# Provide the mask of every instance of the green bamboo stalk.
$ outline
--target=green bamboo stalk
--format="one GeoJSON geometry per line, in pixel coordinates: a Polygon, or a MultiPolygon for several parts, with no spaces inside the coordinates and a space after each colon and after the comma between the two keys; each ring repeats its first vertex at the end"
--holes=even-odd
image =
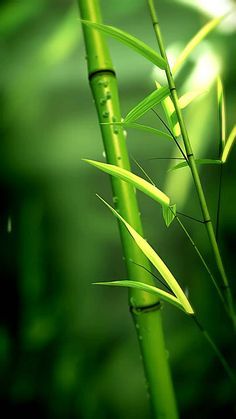
{"type": "MultiPolygon", "coordinates": [[[[178,416],[174,392],[165,347],[160,309],[160,302],[157,297],[139,290],[129,289],[129,303],[139,340],[140,349],[147,381],[154,418],[176,419],[178,416]]],[[[90,84],[96,106],[102,134],[104,146],[108,163],[130,170],[130,165],[123,128],[119,125],[105,125],[100,123],[121,121],[117,83],[108,48],[103,36],[99,32],[88,27],[83,27],[90,84]]],[[[150,268],[149,262],[134,242],[124,226],[119,225],[121,238],[128,276],[132,280],[141,281],[154,286],[153,276],[148,272],[150,268]],[[147,272],[132,262],[133,261],[145,267],[147,272]]],[[[142,235],[142,228],[139,211],[134,188],[127,183],[112,177],[113,200],[116,208],[123,217],[142,235]]],[[[81,18],[95,22],[101,22],[101,15],[98,0],[78,0],[81,18]]]]}
{"type": "Polygon", "coordinates": [[[167,66],[165,71],[175,110],[180,127],[181,132],[189,165],[192,175],[199,201],[210,244],[213,252],[216,264],[222,280],[222,288],[229,310],[234,327],[236,328],[236,318],[232,296],[228,280],[222,260],[215,234],[212,221],[209,212],[205,196],[196,164],[194,155],[188,135],[186,127],[179,104],[179,101],[173,76],[172,75],[165,49],[159,24],[157,15],[154,4],[154,0],[148,0],[148,4],[155,33],[160,51],[163,58],[165,59],[167,66]]]}

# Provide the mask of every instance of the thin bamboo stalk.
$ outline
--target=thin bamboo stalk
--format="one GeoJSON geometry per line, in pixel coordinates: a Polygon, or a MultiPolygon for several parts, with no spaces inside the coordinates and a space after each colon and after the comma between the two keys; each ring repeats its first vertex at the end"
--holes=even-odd
{"type": "Polygon", "coordinates": [[[196,164],[194,155],[188,135],[186,127],[179,104],[179,102],[174,79],[172,75],[165,49],[158,19],[154,4],[154,0],[148,0],[148,4],[155,33],[158,44],[162,57],[165,59],[167,66],[165,71],[175,110],[180,127],[181,133],[183,140],[187,157],[188,164],[190,168],[195,186],[199,201],[203,217],[209,240],[218,270],[220,274],[222,282],[221,287],[225,297],[234,327],[236,328],[236,318],[233,300],[228,280],[222,260],[215,234],[212,221],[209,212],[205,196],[196,164]]]}
{"type": "MultiPolygon", "coordinates": [[[[174,392],[165,347],[160,309],[160,302],[156,297],[141,291],[130,289],[129,294],[129,303],[136,328],[153,411],[154,418],[176,419],[178,416],[174,392]]],[[[99,123],[121,121],[117,82],[106,42],[99,32],[83,26],[85,44],[87,52],[87,61],[90,84],[97,110],[99,123]]],[[[154,285],[152,276],[148,271],[150,267],[149,262],[134,242],[124,226],[120,225],[120,233],[124,256],[129,278],[154,285]],[[147,270],[142,269],[137,264],[144,266],[147,270]]],[[[138,205],[134,188],[127,183],[112,177],[113,200],[116,208],[125,219],[141,234],[143,233],[138,205]]],[[[108,162],[130,170],[130,165],[122,126],[100,125],[107,159],[108,162]]],[[[79,7],[82,18],[96,22],[101,22],[101,15],[98,0],[78,0],[79,7]]]]}

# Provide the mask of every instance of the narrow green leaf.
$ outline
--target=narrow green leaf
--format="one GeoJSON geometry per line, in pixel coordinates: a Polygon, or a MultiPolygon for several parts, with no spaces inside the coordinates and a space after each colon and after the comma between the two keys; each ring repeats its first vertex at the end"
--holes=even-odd
{"type": "Polygon", "coordinates": [[[169,134],[165,132],[149,126],[133,122],[111,122],[107,123],[102,123],[102,125],[120,125],[124,127],[125,128],[137,129],[139,130],[148,132],[160,137],[164,137],[168,139],[169,140],[173,141],[173,139],[170,134],[169,134]]]}
{"type": "Polygon", "coordinates": [[[217,95],[218,111],[219,119],[220,139],[220,155],[224,149],[225,145],[226,137],[226,118],[225,107],[224,92],[222,82],[220,77],[218,77],[217,80],[217,95]]]}
{"type": "Polygon", "coordinates": [[[226,162],[230,152],[232,148],[236,138],[236,125],[235,125],[230,133],[223,151],[221,159],[222,161],[222,163],[224,163],[226,162]]]}
{"type": "Polygon", "coordinates": [[[121,30],[117,28],[99,23],[97,23],[85,20],[81,20],[82,23],[88,26],[114,38],[134,50],[154,64],[161,69],[166,69],[166,63],[164,59],[155,50],[151,48],[142,41],[133,36],[128,33],[121,30]]]}
{"type": "Polygon", "coordinates": [[[126,287],[138,289],[154,295],[157,295],[161,300],[166,301],[182,310],[184,310],[182,305],[175,296],[161,289],[141,282],[129,280],[120,280],[122,281],[101,282],[94,283],[94,285],[116,286],[121,287],[126,287]]]}
{"type": "MultiPolygon", "coordinates": [[[[176,137],[180,136],[181,132],[177,117],[174,106],[172,100],[170,96],[167,96],[161,103],[168,123],[175,137],[176,137]]],[[[161,86],[156,80],[156,85],[159,90],[161,87],[161,86]]]]}
{"type": "Polygon", "coordinates": [[[183,95],[179,98],[179,105],[181,109],[183,109],[187,107],[190,104],[197,98],[204,93],[206,93],[206,90],[195,90],[197,91],[188,92],[183,95]]]}
{"type": "Polygon", "coordinates": [[[117,166],[105,163],[95,161],[91,160],[83,159],[85,161],[94,166],[107,173],[131,184],[136,188],[143,192],[150,197],[161,204],[163,206],[169,206],[170,202],[170,198],[157,188],[142,178],[125,169],[121,168],[117,166]]]}
{"type": "Polygon", "coordinates": [[[170,271],[162,260],[144,238],[138,234],[126,220],[113,208],[105,201],[100,197],[99,197],[104,203],[113,213],[126,227],[140,249],[153,265],[159,272],[173,292],[185,311],[190,314],[193,314],[193,310],[187,298],[176,280],[170,271]]]}
{"type": "MultiPolygon", "coordinates": [[[[198,165],[220,165],[222,163],[221,160],[213,159],[195,159],[195,163],[198,165]]],[[[188,167],[188,163],[185,161],[180,163],[179,163],[173,167],[168,170],[171,171],[186,167],[188,167]]]]}
{"type": "Polygon", "coordinates": [[[176,206],[175,204],[173,205],[168,206],[170,207],[165,206],[165,208],[163,205],[162,209],[163,217],[165,221],[167,227],[169,227],[172,222],[175,218],[176,212],[176,206]]]}
{"type": "Polygon", "coordinates": [[[168,87],[161,87],[160,89],[156,90],[146,97],[133,108],[126,116],[124,122],[132,122],[138,119],[139,118],[152,108],[161,102],[168,96],[170,92],[168,87]]]}
{"type": "Polygon", "coordinates": [[[210,21],[199,30],[195,36],[191,39],[182,52],[175,63],[172,69],[172,72],[174,76],[179,70],[193,50],[209,33],[219,25],[226,15],[223,16],[215,18],[210,21]]]}

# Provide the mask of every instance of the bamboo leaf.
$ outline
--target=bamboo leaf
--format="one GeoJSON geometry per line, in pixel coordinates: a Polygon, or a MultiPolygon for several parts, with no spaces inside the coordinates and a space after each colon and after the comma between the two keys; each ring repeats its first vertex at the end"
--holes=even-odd
{"type": "Polygon", "coordinates": [[[218,77],[217,80],[217,97],[218,109],[219,119],[220,139],[220,155],[224,149],[225,145],[226,137],[226,120],[225,107],[224,92],[222,82],[220,77],[218,77]]]}
{"type": "Polygon", "coordinates": [[[129,183],[153,199],[158,202],[163,206],[169,206],[170,202],[170,198],[161,191],[156,187],[150,183],[138,176],[127,170],[117,166],[105,163],[95,161],[91,160],[83,159],[83,160],[105,172],[120,179],[129,183]]]}
{"type": "Polygon", "coordinates": [[[226,15],[223,15],[223,16],[215,18],[210,21],[199,30],[195,36],[191,39],[182,52],[175,63],[172,69],[172,72],[174,76],[179,70],[183,64],[184,64],[188,57],[197,45],[212,31],[219,25],[226,15]]]}
{"type": "Polygon", "coordinates": [[[134,50],[154,64],[161,69],[166,69],[166,63],[164,59],[155,50],[151,48],[142,41],[128,33],[121,30],[117,28],[111,26],[93,22],[86,20],[81,20],[82,23],[105,34],[110,36],[121,42],[127,46],[134,50]]]}
{"type": "Polygon", "coordinates": [[[161,102],[168,96],[170,92],[168,87],[161,87],[160,89],[156,90],[150,94],[146,97],[133,108],[126,116],[124,122],[132,122],[136,120],[146,113],[149,110],[161,102]]]}
{"type": "MultiPolygon", "coordinates": [[[[180,136],[181,132],[177,117],[174,106],[172,100],[170,96],[168,96],[161,102],[166,118],[168,123],[171,128],[174,135],[176,137],[180,136]]],[[[159,90],[161,87],[161,86],[156,80],[156,85],[159,90]]]]}
{"type": "Polygon", "coordinates": [[[179,105],[181,109],[183,109],[187,107],[190,104],[198,97],[204,93],[206,93],[206,90],[195,90],[197,91],[188,92],[183,95],[179,98],[179,105]]]}
{"type": "Polygon", "coordinates": [[[126,220],[113,208],[105,201],[100,197],[99,197],[102,201],[125,226],[135,241],[137,245],[144,254],[150,261],[153,265],[159,272],[173,292],[185,311],[189,314],[193,314],[193,310],[187,298],[176,280],[170,271],[162,260],[153,249],[142,236],[140,236],[126,220]]]}
{"type": "Polygon", "coordinates": [[[172,222],[175,218],[176,212],[176,206],[175,204],[173,205],[168,206],[170,207],[165,206],[165,208],[163,205],[162,209],[163,217],[165,221],[167,227],[169,227],[172,222]]]}
{"type": "Polygon", "coordinates": [[[169,140],[173,141],[173,139],[170,134],[169,134],[165,132],[149,126],[133,122],[111,122],[107,123],[102,123],[102,125],[120,125],[124,127],[125,128],[131,128],[139,130],[148,132],[160,137],[164,137],[168,139],[169,140]]]}
{"type": "Polygon", "coordinates": [[[122,287],[126,287],[138,289],[154,295],[157,295],[161,300],[166,301],[182,310],[184,310],[182,305],[175,296],[161,289],[141,282],[129,280],[120,280],[122,281],[102,282],[98,282],[93,284],[96,285],[115,286],[122,287]]]}
{"type": "Polygon", "coordinates": [[[223,151],[221,159],[222,163],[225,163],[227,160],[230,152],[232,148],[236,138],[236,125],[235,125],[230,133],[223,151]]]}
{"type": "MultiPolygon", "coordinates": [[[[195,163],[198,165],[220,165],[222,163],[221,160],[213,159],[195,159],[195,163]]],[[[171,171],[176,170],[181,168],[188,167],[188,163],[185,161],[180,163],[179,163],[170,169],[168,170],[171,171]]]]}

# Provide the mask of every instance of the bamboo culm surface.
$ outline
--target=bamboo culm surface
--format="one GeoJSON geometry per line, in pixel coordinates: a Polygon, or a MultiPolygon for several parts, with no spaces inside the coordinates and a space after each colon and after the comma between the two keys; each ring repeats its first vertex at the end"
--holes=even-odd
{"type": "MultiPolygon", "coordinates": [[[[129,303],[136,329],[140,347],[151,403],[154,418],[173,419],[179,418],[177,409],[164,340],[160,308],[160,302],[157,297],[139,290],[129,289],[129,303]]],[[[121,121],[117,83],[108,48],[103,36],[99,32],[87,27],[83,27],[84,37],[87,54],[87,60],[90,85],[96,106],[99,123],[121,121]]],[[[149,262],[135,243],[124,226],[119,225],[123,251],[129,279],[155,285],[150,270],[149,262]]],[[[143,235],[139,209],[134,188],[129,184],[112,177],[113,202],[118,211],[139,234],[143,235]]],[[[130,170],[130,165],[123,128],[118,125],[100,125],[106,155],[108,163],[130,170]]],[[[81,18],[95,22],[101,22],[101,15],[98,0],[78,0],[81,18]]]]}
{"type": "Polygon", "coordinates": [[[212,221],[209,212],[205,196],[199,175],[194,155],[188,135],[186,127],[179,104],[179,102],[174,79],[171,71],[163,41],[158,19],[153,0],[148,0],[148,4],[151,16],[153,26],[160,51],[161,55],[165,59],[167,66],[165,72],[172,98],[173,103],[179,124],[187,158],[187,161],[192,174],[201,209],[204,222],[217,267],[221,277],[222,283],[221,287],[224,294],[229,313],[235,329],[236,327],[236,318],[233,300],[228,280],[222,260],[215,234],[212,221]]]}

